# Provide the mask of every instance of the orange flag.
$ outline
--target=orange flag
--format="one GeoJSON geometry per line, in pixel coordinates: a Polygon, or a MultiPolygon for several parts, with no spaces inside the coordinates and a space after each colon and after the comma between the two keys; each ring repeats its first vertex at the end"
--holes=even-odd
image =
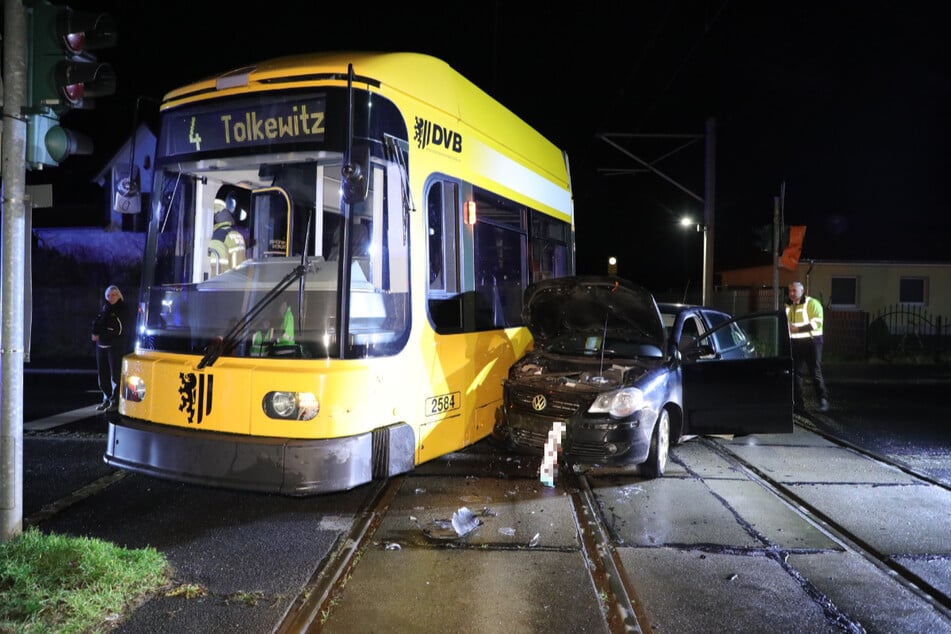
{"type": "Polygon", "coordinates": [[[800,257],[806,230],[806,226],[789,226],[789,241],[780,258],[780,267],[793,271],[796,269],[800,257]]]}

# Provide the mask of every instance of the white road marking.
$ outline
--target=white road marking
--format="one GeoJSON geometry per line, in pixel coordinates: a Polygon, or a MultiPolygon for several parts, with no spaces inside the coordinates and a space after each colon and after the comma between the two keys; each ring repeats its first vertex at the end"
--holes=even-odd
{"type": "Polygon", "coordinates": [[[24,429],[31,431],[42,431],[47,430],[79,420],[100,414],[97,410],[97,405],[91,405],[86,407],[64,412],[40,419],[24,423],[24,429]]]}

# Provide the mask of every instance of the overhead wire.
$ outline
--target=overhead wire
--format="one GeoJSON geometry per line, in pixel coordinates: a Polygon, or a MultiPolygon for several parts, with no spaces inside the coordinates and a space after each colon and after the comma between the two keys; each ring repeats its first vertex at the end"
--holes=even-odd
{"type": "MultiPolygon", "coordinates": [[[[616,93],[609,107],[605,110],[600,122],[596,129],[600,129],[604,122],[616,113],[626,93],[632,85],[668,27],[673,13],[678,3],[671,3],[667,5],[665,13],[654,28],[651,36],[616,93]]],[[[660,91],[654,94],[653,98],[641,116],[638,124],[634,126],[634,132],[641,130],[650,116],[660,104],[662,98],[669,90],[705,41],[708,35],[731,0],[723,0],[709,19],[705,20],[703,30],[695,39],[694,43],[687,51],[676,68],[670,75],[660,91]]],[[[595,139],[590,139],[583,153],[581,163],[585,162],[591,146],[595,139]]]]}

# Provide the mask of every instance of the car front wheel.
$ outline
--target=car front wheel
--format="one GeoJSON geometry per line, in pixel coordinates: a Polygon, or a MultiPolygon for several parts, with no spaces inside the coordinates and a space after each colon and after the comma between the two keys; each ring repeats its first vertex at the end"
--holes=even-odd
{"type": "Polygon", "coordinates": [[[647,478],[656,478],[664,475],[669,453],[670,431],[670,421],[669,414],[666,409],[662,409],[655,425],[651,439],[649,453],[646,461],[641,468],[641,474],[647,478]]]}

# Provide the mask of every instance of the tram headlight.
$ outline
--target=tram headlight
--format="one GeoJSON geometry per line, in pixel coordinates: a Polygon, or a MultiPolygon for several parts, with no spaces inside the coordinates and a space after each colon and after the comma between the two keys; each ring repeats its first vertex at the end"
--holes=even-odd
{"type": "Polygon", "coordinates": [[[319,411],[319,403],[315,395],[309,392],[296,392],[275,391],[265,394],[262,405],[265,413],[268,417],[289,420],[312,420],[319,411]]]}
{"type": "Polygon", "coordinates": [[[123,390],[123,397],[126,401],[135,402],[140,402],[144,401],[146,394],[146,388],[144,380],[140,377],[135,375],[128,375],[125,379],[123,390]]]}
{"type": "Polygon", "coordinates": [[[296,399],[294,393],[286,392],[273,392],[269,394],[269,401],[266,405],[266,409],[270,409],[275,415],[281,418],[296,418],[296,399]]]}

